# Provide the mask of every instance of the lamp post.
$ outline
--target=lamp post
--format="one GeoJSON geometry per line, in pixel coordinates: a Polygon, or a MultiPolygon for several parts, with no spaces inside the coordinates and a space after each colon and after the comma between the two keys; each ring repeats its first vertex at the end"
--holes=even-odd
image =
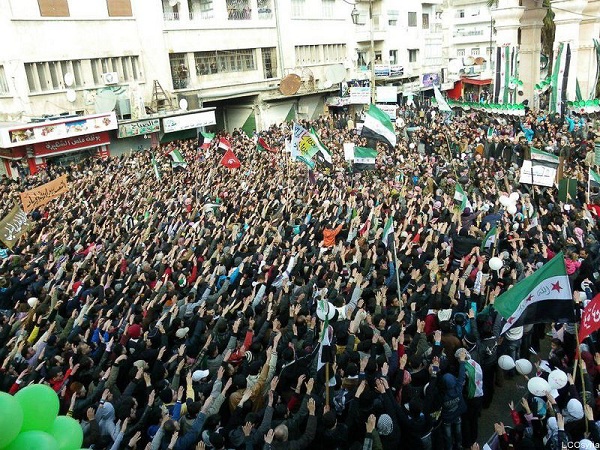
{"type": "MultiPolygon", "coordinates": [[[[375,74],[375,61],[374,38],[373,11],[373,0],[369,0],[369,15],[370,37],[370,95],[371,103],[375,105],[376,99],[375,74]]],[[[351,13],[351,16],[353,24],[358,25],[358,21],[360,14],[356,7],[356,3],[353,3],[354,7],[351,13]]]]}

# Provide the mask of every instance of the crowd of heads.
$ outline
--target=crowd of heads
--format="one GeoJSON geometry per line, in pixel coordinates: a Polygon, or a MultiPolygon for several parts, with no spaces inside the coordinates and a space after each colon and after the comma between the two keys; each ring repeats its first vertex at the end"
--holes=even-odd
{"type": "Polygon", "coordinates": [[[536,324],[500,332],[505,322],[494,308],[495,299],[562,251],[565,256],[577,311],[600,289],[598,211],[588,201],[587,170],[594,165],[594,121],[586,117],[547,115],[533,110],[520,120],[481,113],[441,114],[434,109],[399,111],[398,144],[394,148],[362,139],[354,121],[342,115],[301,122],[314,127],[333,154],[333,168],[317,168],[310,177],[304,163],[293,161],[283,148],[291,137],[291,123],[278,124],[250,137],[241,131],[221,132],[209,146],[201,148],[197,140],[175,141],[147,151],[62,167],[56,165],[16,180],[2,179],[2,217],[18,202],[18,194],[66,173],[70,191],[32,213],[33,227],[0,262],[0,390],[13,393],[32,383],[45,383],[57,391],[63,413],[78,419],[84,431],[84,448],[233,449],[473,449],[496,430],[499,448],[560,450],[564,443],[600,444],[597,407],[600,355],[593,335],[580,347],[583,364],[577,364],[574,324],[536,324]],[[477,427],[482,409],[493,404],[495,390],[505,375],[497,368],[500,355],[531,359],[542,378],[557,367],[572,375],[558,396],[537,397],[527,393],[494,430],[477,427]],[[533,146],[562,156],[565,175],[576,181],[576,195],[561,201],[557,189],[521,184],[518,175],[533,146]],[[378,156],[374,169],[358,172],[344,159],[343,144],[376,145],[378,156]],[[240,170],[220,166],[219,136],[227,137],[241,163],[240,170]],[[458,182],[466,192],[471,206],[461,211],[454,202],[454,192],[458,182]],[[516,212],[512,215],[499,200],[502,194],[519,193],[516,212]],[[168,153],[177,147],[188,164],[173,168],[168,153]],[[257,152],[256,139],[260,135],[277,152],[257,152]],[[504,261],[501,270],[490,270],[489,259],[495,254],[504,261]],[[489,245],[483,238],[491,228],[498,226],[495,244],[489,245]],[[551,351],[544,351],[546,332],[553,332],[551,351]],[[395,227],[391,236],[383,231],[390,217],[395,227]],[[151,163],[153,157],[158,161],[159,179],[151,163]]]}

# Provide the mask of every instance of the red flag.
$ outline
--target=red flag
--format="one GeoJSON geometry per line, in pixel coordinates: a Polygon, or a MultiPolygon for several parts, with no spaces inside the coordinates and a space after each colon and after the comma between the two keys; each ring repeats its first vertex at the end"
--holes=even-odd
{"type": "Polygon", "coordinates": [[[270,152],[276,153],[277,151],[277,149],[275,148],[271,148],[266,142],[263,137],[259,137],[258,140],[257,144],[259,151],[261,148],[270,152]]]}
{"type": "Polygon", "coordinates": [[[219,141],[219,148],[221,148],[227,151],[227,150],[231,150],[231,145],[228,140],[224,138],[220,138],[219,141]]]}
{"type": "Polygon", "coordinates": [[[240,167],[240,162],[236,156],[230,148],[225,152],[225,153],[220,162],[220,164],[221,164],[226,167],[231,169],[240,167]]]}
{"type": "Polygon", "coordinates": [[[579,331],[579,342],[581,342],[588,336],[592,333],[600,328],[600,294],[598,294],[590,301],[583,311],[582,315],[581,324],[579,331]]]}

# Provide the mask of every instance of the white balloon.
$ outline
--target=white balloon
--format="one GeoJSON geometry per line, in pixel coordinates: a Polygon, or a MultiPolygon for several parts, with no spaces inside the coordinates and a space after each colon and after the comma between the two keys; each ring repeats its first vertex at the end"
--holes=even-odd
{"type": "Polygon", "coordinates": [[[515,363],[513,359],[513,358],[508,355],[502,355],[498,360],[498,364],[501,369],[506,370],[510,370],[514,368],[515,368],[515,363]]]}
{"type": "Polygon", "coordinates": [[[329,320],[333,319],[335,315],[336,310],[335,306],[331,303],[327,301],[325,308],[320,307],[321,303],[320,301],[316,312],[318,318],[323,321],[327,318],[329,320]]]}
{"type": "Polygon", "coordinates": [[[503,263],[501,259],[497,257],[494,257],[489,260],[489,265],[491,269],[497,271],[501,269],[503,265],[503,263]]]}
{"type": "Polygon", "coordinates": [[[551,391],[550,387],[547,381],[540,377],[534,377],[529,380],[527,385],[529,392],[535,396],[541,397],[545,397],[547,392],[551,391]]]}
{"type": "Polygon", "coordinates": [[[563,371],[559,369],[554,369],[556,370],[551,371],[548,377],[548,383],[551,390],[563,388],[567,384],[568,380],[567,374],[563,371]]]}
{"type": "Polygon", "coordinates": [[[504,206],[508,206],[510,203],[510,199],[508,196],[504,195],[502,195],[501,197],[500,195],[499,202],[504,206]]]}
{"type": "Polygon", "coordinates": [[[533,367],[530,361],[526,359],[520,359],[515,362],[516,371],[520,374],[523,375],[527,375],[532,372],[533,367]]]}
{"type": "Polygon", "coordinates": [[[28,299],[27,302],[30,307],[33,308],[37,307],[39,300],[38,302],[38,298],[34,297],[32,297],[28,299]]]}
{"type": "Polygon", "coordinates": [[[507,210],[509,214],[513,215],[517,212],[517,208],[516,205],[512,204],[511,204],[507,206],[507,210]]]}
{"type": "Polygon", "coordinates": [[[512,203],[514,203],[518,201],[520,197],[519,193],[515,192],[514,192],[510,194],[509,199],[510,199],[512,203]]]}

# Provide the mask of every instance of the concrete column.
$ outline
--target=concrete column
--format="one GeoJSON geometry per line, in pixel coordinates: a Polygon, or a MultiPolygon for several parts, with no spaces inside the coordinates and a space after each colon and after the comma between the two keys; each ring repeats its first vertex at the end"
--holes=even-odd
{"type": "Polygon", "coordinates": [[[594,92],[591,92],[594,86],[597,67],[596,54],[593,41],[593,37],[597,39],[600,35],[600,0],[589,0],[587,6],[583,11],[583,17],[580,25],[579,42],[579,50],[577,72],[582,94],[584,99],[594,98],[594,92]]]}
{"type": "Polygon", "coordinates": [[[523,81],[523,85],[522,89],[523,95],[517,95],[517,102],[520,103],[525,100],[529,100],[530,107],[534,105],[534,86],[540,82],[541,31],[543,24],[543,20],[547,12],[546,8],[536,8],[534,1],[531,0],[524,4],[527,8],[524,12],[521,18],[521,42],[519,52],[519,79],[523,81]],[[530,4],[534,8],[529,8],[530,4]]]}
{"type": "Polygon", "coordinates": [[[573,101],[576,96],[576,78],[578,75],[580,26],[582,19],[581,14],[586,7],[588,2],[587,0],[554,0],[552,5],[555,16],[554,20],[556,27],[554,49],[554,59],[556,59],[559,43],[564,42],[570,44],[571,55],[570,60],[570,70],[566,94],[567,101],[573,101]]]}
{"type": "Polygon", "coordinates": [[[496,45],[501,46],[508,45],[514,47],[518,45],[518,31],[520,27],[520,21],[526,7],[519,6],[519,0],[499,0],[498,5],[490,10],[494,21],[494,26],[496,30],[496,45]]]}

